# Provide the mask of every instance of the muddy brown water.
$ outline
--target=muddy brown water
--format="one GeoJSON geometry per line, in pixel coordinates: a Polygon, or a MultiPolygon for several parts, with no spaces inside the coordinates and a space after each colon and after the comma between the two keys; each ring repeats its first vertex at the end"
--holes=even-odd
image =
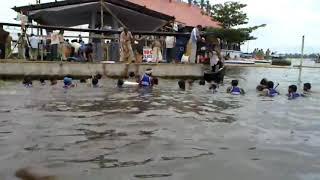
{"type": "Polygon", "coordinates": [[[319,69],[303,69],[303,82],[313,82],[313,93],[308,97],[290,101],[285,96],[288,85],[297,83],[298,69],[242,68],[230,71],[218,93],[212,95],[207,87],[201,87],[196,83],[185,91],[178,90],[176,80],[160,80],[160,85],[151,90],[129,88],[119,89],[115,87],[116,80],[104,79],[101,83],[103,88],[92,88],[80,83],[77,88],[64,90],[61,83],[55,86],[41,86],[36,81],[34,88],[25,88],[18,82],[1,82],[0,95],[0,179],[9,180],[14,179],[14,172],[20,168],[34,165],[48,168],[51,173],[57,175],[58,179],[108,179],[112,180],[145,179],[210,180],[214,179],[225,180],[235,179],[240,180],[311,180],[320,179],[320,112],[319,104],[320,96],[319,69]],[[255,86],[264,76],[280,84],[279,89],[282,95],[272,99],[257,96],[255,86]],[[231,96],[224,92],[232,79],[240,79],[240,85],[248,93],[244,96],[231,96]]]}

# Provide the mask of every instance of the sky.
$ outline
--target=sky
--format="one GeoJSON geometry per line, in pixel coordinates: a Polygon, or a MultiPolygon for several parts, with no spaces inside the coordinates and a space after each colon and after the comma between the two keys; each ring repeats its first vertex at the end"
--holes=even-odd
{"type": "MultiPolygon", "coordinates": [[[[320,0],[237,0],[248,5],[244,10],[248,14],[249,20],[249,26],[264,24],[268,25],[254,32],[254,36],[258,38],[257,40],[250,41],[242,46],[242,51],[246,52],[247,50],[251,51],[255,48],[265,49],[269,48],[273,51],[276,51],[280,53],[299,53],[301,50],[301,40],[303,35],[305,35],[305,53],[320,53],[320,30],[318,29],[320,26],[320,0]]],[[[0,22],[16,22],[12,19],[16,17],[16,13],[11,8],[15,6],[27,5],[30,3],[35,3],[37,0],[1,0],[0,13],[0,22]]],[[[212,3],[222,3],[228,0],[211,0],[212,3]]],[[[55,0],[42,0],[42,2],[52,2],[55,0]]]]}

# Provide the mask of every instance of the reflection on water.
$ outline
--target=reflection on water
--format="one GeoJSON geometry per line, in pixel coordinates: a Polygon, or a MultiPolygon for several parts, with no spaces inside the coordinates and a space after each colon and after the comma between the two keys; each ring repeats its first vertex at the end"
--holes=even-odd
{"type": "Polygon", "coordinates": [[[60,176],[75,177],[79,179],[124,179],[157,178],[182,179],[211,179],[213,173],[221,179],[280,179],[320,179],[318,173],[320,162],[318,156],[320,140],[319,104],[320,96],[319,69],[304,69],[303,80],[313,83],[313,92],[311,96],[293,101],[288,101],[284,95],[289,85],[297,83],[297,69],[238,68],[228,70],[228,75],[225,80],[225,85],[220,87],[218,93],[212,94],[207,87],[201,87],[196,83],[188,91],[179,91],[175,80],[161,80],[159,86],[153,89],[115,88],[116,81],[108,79],[101,82],[104,88],[91,88],[82,83],[76,88],[65,91],[60,84],[55,87],[40,86],[35,82],[35,88],[25,89],[17,82],[6,82],[0,88],[0,178],[12,179],[14,170],[31,164],[35,164],[47,167],[60,176]],[[280,84],[279,89],[282,95],[272,99],[258,96],[254,87],[264,76],[280,84]],[[246,96],[232,96],[224,92],[232,79],[240,79],[240,86],[246,90],[246,96]]]}

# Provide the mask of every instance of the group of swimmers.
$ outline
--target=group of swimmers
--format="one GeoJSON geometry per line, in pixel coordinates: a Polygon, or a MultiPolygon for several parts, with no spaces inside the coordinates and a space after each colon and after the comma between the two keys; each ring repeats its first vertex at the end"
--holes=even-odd
{"type": "MultiPolygon", "coordinates": [[[[70,88],[75,87],[78,85],[74,83],[73,82],[73,78],[69,75],[68,75],[63,78],[63,84],[64,82],[63,88],[70,88]]],[[[91,80],[91,86],[94,87],[100,87],[99,85],[99,81],[102,77],[102,75],[98,73],[99,74],[94,75],[91,80]]],[[[33,87],[33,85],[32,78],[29,76],[25,76],[23,82],[22,82],[25,87],[29,88],[33,87]]],[[[57,84],[58,82],[59,81],[55,78],[51,78],[50,81],[50,85],[53,86],[57,84]]],[[[40,85],[42,85],[43,86],[47,84],[45,79],[41,78],[40,79],[40,85]]],[[[89,81],[86,79],[80,79],[80,83],[86,83],[89,81]]]]}
{"type": "MultiPolygon", "coordinates": [[[[119,79],[117,83],[117,87],[121,88],[127,85],[127,86],[148,87],[153,87],[154,85],[158,85],[158,79],[152,76],[152,69],[148,68],[142,76],[136,76],[135,72],[130,72],[127,79],[123,80],[124,79],[119,79]]],[[[256,89],[260,94],[262,96],[270,97],[274,97],[281,94],[276,89],[280,84],[275,85],[273,81],[269,81],[264,77],[260,82],[256,89]]],[[[296,85],[290,85],[288,88],[288,93],[287,95],[289,99],[295,99],[304,96],[311,91],[311,83],[305,83],[303,89],[304,93],[298,93],[297,90],[298,89],[296,85]]],[[[239,82],[238,80],[231,80],[231,86],[227,88],[227,93],[234,95],[245,95],[245,90],[238,86],[239,82]]],[[[76,87],[71,76],[66,75],[63,80],[64,85],[63,88],[67,88],[76,87]]],[[[92,77],[91,82],[91,87],[102,87],[99,85],[99,81],[102,77],[102,75],[98,73],[92,77]]],[[[191,88],[194,81],[192,80],[179,80],[178,85],[181,90],[186,90],[186,81],[191,88]]],[[[23,84],[27,87],[32,87],[32,79],[28,76],[26,76],[23,81],[23,84]]],[[[209,89],[214,93],[216,93],[220,83],[213,83],[209,82],[210,84],[209,89]]],[[[57,85],[57,80],[55,79],[50,79],[51,85],[57,85]]],[[[40,85],[46,85],[46,81],[44,79],[40,79],[40,85]]],[[[200,80],[199,85],[204,86],[207,82],[204,80],[200,80]]],[[[87,79],[81,79],[79,83],[87,83],[87,79]]]]}
{"type": "MultiPolygon", "coordinates": [[[[256,88],[257,91],[260,92],[260,96],[273,97],[280,95],[279,91],[277,90],[278,84],[275,86],[273,81],[269,81],[265,78],[263,78],[260,83],[256,88]]],[[[295,99],[299,97],[302,97],[311,92],[311,83],[305,83],[303,89],[304,93],[299,93],[297,92],[298,88],[296,85],[290,85],[288,88],[288,92],[287,97],[290,99],[295,99]]],[[[232,80],[231,82],[231,86],[227,88],[227,93],[234,95],[244,95],[245,93],[244,89],[243,89],[238,86],[239,82],[238,80],[232,80]]],[[[184,81],[186,80],[178,80],[178,85],[181,90],[185,90],[186,88],[186,81],[191,86],[193,82],[192,80],[184,81]]],[[[219,85],[216,83],[211,83],[210,81],[210,85],[209,89],[213,91],[213,93],[216,93],[219,85]]],[[[204,80],[200,80],[199,85],[203,87],[206,83],[206,81],[204,80]]]]}
{"type": "MultiPolygon", "coordinates": [[[[273,81],[269,81],[265,78],[263,78],[260,82],[260,84],[256,87],[257,91],[260,91],[262,96],[263,96],[273,97],[279,95],[281,94],[275,89],[280,85],[278,83],[277,86],[274,87],[274,85],[273,81]]],[[[302,97],[311,92],[311,87],[312,89],[311,83],[304,83],[303,89],[303,93],[299,93],[297,92],[298,88],[296,85],[290,85],[288,88],[288,93],[285,95],[287,95],[289,99],[295,99],[299,97],[302,97]]]]}
{"type": "MultiPolygon", "coordinates": [[[[124,86],[124,85],[146,87],[153,87],[154,85],[158,85],[158,79],[152,76],[152,69],[148,68],[144,74],[141,77],[136,75],[134,72],[129,72],[129,76],[126,80],[120,79],[118,80],[117,85],[120,88],[124,86]]],[[[73,82],[73,78],[69,75],[68,75],[63,78],[63,84],[64,82],[63,88],[70,88],[75,87],[78,85],[74,83],[73,82]]],[[[99,81],[102,77],[102,75],[98,73],[92,77],[90,86],[95,87],[102,87],[99,85],[99,81]]],[[[25,76],[23,81],[23,85],[28,88],[33,87],[33,85],[32,78],[29,76],[25,76]]],[[[58,82],[56,78],[51,78],[50,80],[50,84],[55,86],[58,82]]],[[[46,85],[46,80],[41,78],[39,83],[43,86],[46,85]]],[[[80,83],[86,83],[89,81],[86,79],[80,79],[80,83]]]]}

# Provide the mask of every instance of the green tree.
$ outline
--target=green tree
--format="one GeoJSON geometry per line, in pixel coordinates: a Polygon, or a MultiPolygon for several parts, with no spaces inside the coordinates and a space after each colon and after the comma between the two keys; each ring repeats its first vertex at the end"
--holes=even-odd
{"type": "Polygon", "coordinates": [[[216,21],[220,22],[221,28],[210,28],[206,31],[210,34],[212,34],[217,37],[224,40],[228,43],[238,43],[240,44],[248,40],[252,40],[257,39],[251,35],[251,33],[259,28],[266,26],[265,24],[260,25],[251,27],[239,28],[235,28],[238,26],[244,25],[248,24],[249,19],[247,15],[243,10],[243,9],[248,5],[237,2],[230,2],[232,1],[221,4],[216,4],[212,6],[212,18],[216,21]]]}
{"type": "Polygon", "coordinates": [[[212,15],[213,19],[221,23],[222,27],[226,29],[229,29],[235,26],[247,24],[248,23],[248,19],[247,14],[243,12],[243,7],[244,9],[247,5],[246,4],[242,4],[238,2],[233,2],[229,1],[231,2],[226,2],[223,4],[216,4],[212,6],[213,13],[212,15]]]}

